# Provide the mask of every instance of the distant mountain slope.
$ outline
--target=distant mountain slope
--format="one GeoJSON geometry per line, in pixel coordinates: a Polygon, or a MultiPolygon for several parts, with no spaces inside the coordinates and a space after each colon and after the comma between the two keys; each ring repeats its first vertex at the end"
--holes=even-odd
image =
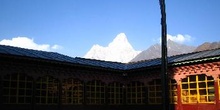
{"type": "MultiPolygon", "coordinates": [[[[142,51],[136,51],[129,42],[125,34],[123,33],[119,33],[112,42],[110,42],[108,46],[104,47],[97,44],[93,45],[91,49],[90,49],[84,57],[85,58],[101,60],[108,61],[120,62],[124,63],[141,61],[142,60],[146,60],[150,59],[159,58],[161,57],[161,45],[158,43],[151,46],[148,49],[141,52],[142,51]]],[[[168,40],[167,42],[168,56],[172,56],[175,55],[188,53],[200,51],[213,49],[220,48],[220,42],[211,42],[213,43],[206,42],[201,45],[198,46],[198,47],[181,44],[175,42],[171,40],[168,40]]]]}
{"type": "Polygon", "coordinates": [[[211,42],[206,42],[202,44],[197,47],[194,51],[196,52],[200,51],[209,50],[213,49],[220,48],[220,42],[215,42],[209,43],[211,42]]]}
{"type": "Polygon", "coordinates": [[[118,62],[127,63],[132,59],[138,54],[141,52],[139,51],[134,50],[130,43],[129,43],[125,34],[123,33],[119,33],[114,40],[106,47],[101,46],[97,44],[92,47],[87,53],[84,57],[85,58],[95,59],[100,60],[109,61],[113,61],[118,62]]]}
{"type": "MultiPolygon", "coordinates": [[[[148,49],[143,51],[139,54],[133,59],[129,62],[134,62],[144,60],[152,59],[161,57],[161,46],[160,44],[157,44],[150,46],[148,49]]],[[[192,46],[188,46],[183,44],[179,44],[170,40],[168,40],[167,44],[168,56],[176,55],[178,54],[189,53],[194,51],[196,47],[192,46]]]]}

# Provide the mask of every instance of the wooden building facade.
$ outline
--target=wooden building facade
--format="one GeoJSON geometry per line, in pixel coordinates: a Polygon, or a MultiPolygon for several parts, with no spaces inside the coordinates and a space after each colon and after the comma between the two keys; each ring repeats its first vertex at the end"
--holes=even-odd
{"type": "MultiPolygon", "coordinates": [[[[122,63],[101,61],[81,58],[73,58],[57,53],[32,50],[8,46],[0,45],[0,106],[6,110],[12,110],[16,108],[16,110],[46,110],[50,109],[57,110],[70,110],[74,109],[81,110],[113,110],[140,110],[144,109],[161,110],[161,103],[162,99],[161,92],[161,81],[160,74],[161,58],[126,64],[122,63]]],[[[168,57],[168,72],[170,76],[169,87],[170,105],[173,110],[220,110],[220,104],[220,49],[213,50],[210,50],[168,57]]]]}

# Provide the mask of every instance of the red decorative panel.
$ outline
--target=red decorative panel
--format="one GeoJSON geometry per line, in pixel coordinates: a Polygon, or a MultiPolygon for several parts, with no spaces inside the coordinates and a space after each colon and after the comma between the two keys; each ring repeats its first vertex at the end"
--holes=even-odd
{"type": "Polygon", "coordinates": [[[182,110],[218,110],[214,104],[183,104],[182,106],[182,110]]]}
{"type": "Polygon", "coordinates": [[[171,70],[174,72],[174,76],[173,76],[174,78],[177,82],[186,77],[190,75],[202,74],[206,74],[208,76],[213,76],[213,77],[216,81],[220,74],[220,62],[213,62],[211,63],[197,64],[184,66],[176,67],[175,67],[171,70]]]}

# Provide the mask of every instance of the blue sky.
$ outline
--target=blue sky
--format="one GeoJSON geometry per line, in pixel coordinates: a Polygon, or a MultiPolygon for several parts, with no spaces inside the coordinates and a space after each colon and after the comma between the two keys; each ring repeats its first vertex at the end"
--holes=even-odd
{"type": "MultiPolygon", "coordinates": [[[[39,48],[47,48],[44,50],[51,50],[71,56],[83,57],[95,43],[106,47],[119,33],[125,33],[129,41],[135,50],[145,50],[151,45],[157,43],[161,33],[159,0],[0,0],[0,42],[9,42],[14,40],[17,38],[22,37],[23,40],[17,41],[22,45],[29,45],[30,42],[39,48]]],[[[166,0],[167,26],[167,32],[172,38],[176,39],[181,35],[184,39],[182,43],[196,46],[204,42],[209,42],[220,41],[220,32],[219,28],[220,24],[220,0],[166,0]]]]}

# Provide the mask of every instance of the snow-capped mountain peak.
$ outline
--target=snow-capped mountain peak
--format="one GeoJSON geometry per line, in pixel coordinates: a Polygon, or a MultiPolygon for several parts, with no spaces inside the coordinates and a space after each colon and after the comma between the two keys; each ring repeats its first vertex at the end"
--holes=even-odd
{"type": "MultiPolygon", "coordinates": [[[[126,37],[125,33],[122,33],[118,34],[115,38],[112,43],[114,44],[123,43],[128,43],[127,37],[126,37]]],[[[110,44],[111,44],[111,43],[110,42],[110,44]]]]}
{"type": "Polygon", "coordinates": [[[127,38],[125,34],[123,33],[119,33],[115,38],[107,47],[103,47],[98,45],[97,44],[93,46],[90,50],[84,57],[86,58],[102,60],[108,61],[112,61],[126,63],[130,61],[132,59],[138,54],[141,52],[139,51],[134,50],[130,43],[129,43],[127,38]]]}
{"type": "Polygon", "coordinates": [[[108,47],[114,49],[118,48],[117,49],[118,51],[118,49],[122,50],[126,49],[127,50],[132,50],[133,51],[134,50],[130,43],[129,43],[125,34],[123,33],[121,33],[117,35],[114,40],[110,43],[109,43],[108,47]]]}

